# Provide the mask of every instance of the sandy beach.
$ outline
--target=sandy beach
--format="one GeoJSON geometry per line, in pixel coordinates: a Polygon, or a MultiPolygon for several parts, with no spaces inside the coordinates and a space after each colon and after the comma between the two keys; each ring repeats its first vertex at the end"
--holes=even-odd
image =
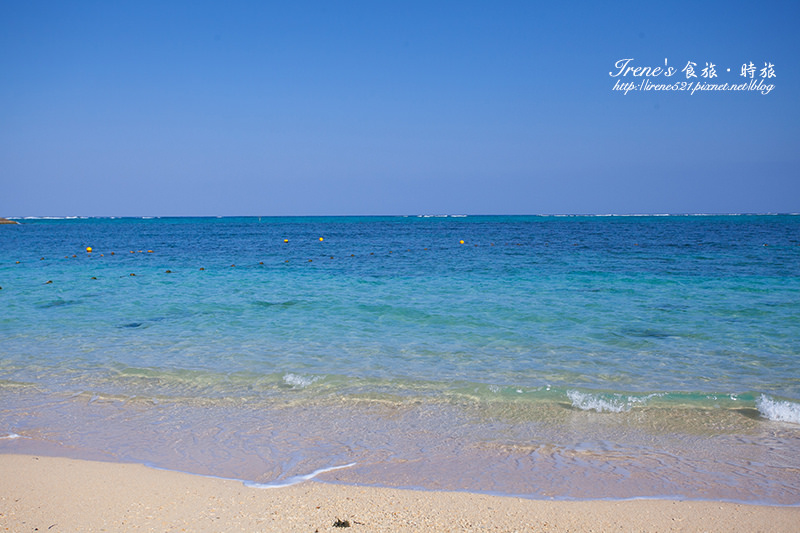
{"type": "Polygon", "coordinates": [[[462,493],[417,491],[340,485],[310,481],[287,487],[267,489],[250,488],[237,481],[229,481],[153,469],[142,465],[99,462],[50,457],[8,454],[0,456],[0,530],[17,532],[36,531],[64,532],[77,531],[241,531],[245,532],[386,531],[713,531],[723,532],[796,531],[800,518],[800,508],[745,505],[730,503],[651,500],[556,502],[462,493]]]}

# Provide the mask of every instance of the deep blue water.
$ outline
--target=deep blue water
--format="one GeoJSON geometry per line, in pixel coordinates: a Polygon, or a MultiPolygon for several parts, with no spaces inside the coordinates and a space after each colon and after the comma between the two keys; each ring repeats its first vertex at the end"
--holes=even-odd
{"type": "MultiPolygon", "coordinates": [[[[464,445],[432,455],[430,444],[408,445],[429,438],[505,450],[510,446],[556,447],[582,454],[586,445],[608,461],[609,430],[631,450],[657,436],[684,450],[697,446],[673,435],[729,436],[772,439],[780,427],[781,454],[796,454],[800,403],[800,215],[741,215],[737,216],[405,217],[206,218],[27,220],[0,228],[0,398],[0,431],[168,467],[264,482],[352,460],[393,465],[391,457],[423,457],[442,465],[464,445]],[[265,433],[251,430],[265,411],[285,427],[302,419],[289,441],[260,452],[265,433]],[[191,435],[196,449],[171,458],[170,431],[154,429],[170,416],[191,435]],[[319,433],[356,435],[318,447],[319,433]],[[154,430],[146,448],[131,435],[154,430]],[[207,448],[218,449],[215,460],[194,457],[207,448]],[[425,437],[398,437],[423,428],[425,437]],[[374,428],[357,436],[364,423],[374,428]]],[[[458,489],[450,468],[422,482],[399,481],[408,471],[383,476],[363,471],[348,481],[458,489]]],[[[462,488],[542,496],[520,480],[490,484],[476,474],[462,488]]],[[[794,485],[780,495],[721,493],[720,498],[790,502],[798,495],[794,485]]],[[[621,483],[617,496],[663,495],[664,488],[621,483]]],[[[558,497],[594,497],[593,493],[554,491],[558,497]]],[[[627,460],[643,461],[644,454],[626,453],[627,460]]],[[[289,437],[273,431],[270,443],[289,437]]]]}

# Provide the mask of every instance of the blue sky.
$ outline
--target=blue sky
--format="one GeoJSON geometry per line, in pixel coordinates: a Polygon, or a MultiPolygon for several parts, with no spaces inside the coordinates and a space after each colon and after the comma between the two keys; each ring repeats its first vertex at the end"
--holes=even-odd
{"type": "Polygon", "coordinates": [[[0,216],[312,215],[454,213],[479,214],[800,212],[800,40],[795,37],[800,11],[798,2],[360,2],[16,1],[0,0],[0,216]],[[741,84],[740,65],[753,61],[756,81],[765,62],[774,64],[773,91],[615,92],[614,63],[626,57],[636,66],[673,66],[679,71],[671,77],[649,77],[654,84],[696,81],[741,84]],[[688,61],[716,64],[717,79],[687,79],[682,70],[688,61]]]}

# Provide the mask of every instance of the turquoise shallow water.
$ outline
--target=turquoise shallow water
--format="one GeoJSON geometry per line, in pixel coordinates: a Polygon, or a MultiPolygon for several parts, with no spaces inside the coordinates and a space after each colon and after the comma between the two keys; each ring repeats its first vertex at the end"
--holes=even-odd
{"type": "Polygon", "coordinates": [[[64,453],[97,455],[265,484],[335,466],[355,464],[320,476],[344,482],[468,490],[560,498],[670,496],[798,503],[800,423],[800,215],[598,217],[372,217],[92,219],[22,220],[20,225],[0,227],[0,398],[0,437],[0,451],[52,446],[64,453]]]}

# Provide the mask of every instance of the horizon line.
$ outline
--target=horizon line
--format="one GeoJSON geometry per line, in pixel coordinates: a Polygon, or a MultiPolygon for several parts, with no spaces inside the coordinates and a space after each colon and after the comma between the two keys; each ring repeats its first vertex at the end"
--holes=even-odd
{"type": "Polygon", "coordinates": [[[735,216],[798,216],[800,212],[689,212],[637,213],[531,213],[527,214],[515,213],[504,214],[498,213],[475,214],[465,213],[425,213],[403,214],[311,214],[271,215],[267,214],[257,215],[250,214],[232,215],[88,215],[33,215],[0,217],[9,220],[63,220],[86,219],[153,219],[176,218],[335,218],[361,217],[366,218],[372,217],[421,218],[457,218],[480,217],[642,217],[735,216]]]}

